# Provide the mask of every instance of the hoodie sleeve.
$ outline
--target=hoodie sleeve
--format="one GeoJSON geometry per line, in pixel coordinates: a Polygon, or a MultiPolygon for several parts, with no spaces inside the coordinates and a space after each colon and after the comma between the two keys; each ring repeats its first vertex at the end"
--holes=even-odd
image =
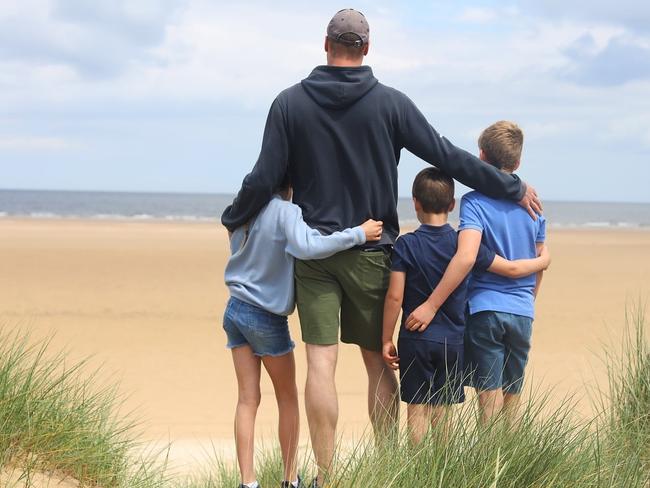
{"type": "Polygon", "coordinates": [[[434,129],[411,100],[404,96],[398,129],[401,145],[415,155],[440,169],[463,184],[488,196],[499,199],[507,199],[518,201],[522,199],[526,190],[525,185],[517,175],[505,173],[486,163],[464,150],[458,148],[434,129]]]}
{"type": "Polygon", "coordinates": [[[222,224],[231,231],[243,225],[259,212],[261,208],[269,202],[273,194],[282,182],[288,168],[289,146],[286,123],[280,99],[276,98],[271,106],[266,122],[260,154],[254,168],[244,179],[241,188],[232,204],[225,209],[221,218],[222,224]]]}
{"type": "Polygon", "coordinates": [[[283,219],[284,229],[287,241],[286,252],[296,258],[305,260],[326,258],[336,253],[365,243],[365,233],[360,226],[348,229],[328,235],[323,235],[317,230],[310,227],[304,222],[300,208],[295,205],[291,205],[284,214],[283,219]]]}

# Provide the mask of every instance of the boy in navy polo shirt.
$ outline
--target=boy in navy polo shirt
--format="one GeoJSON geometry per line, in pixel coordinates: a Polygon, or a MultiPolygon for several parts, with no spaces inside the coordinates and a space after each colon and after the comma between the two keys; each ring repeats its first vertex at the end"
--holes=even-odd
{"type": "MultiPolygon", "coordinates": [[[[432,166],[423,170],[415,178],[412,191],[416,213],[421,225],[416,231],[401,236],[394,245],[390,282],[385,301],[383,329],[383,357],[391,368],[400,369],[401,399],[408,404],[408,426],[412,441],[418,444],[426,434],[430,425],[437,423],[443,416],[446,406],[464,401],[463,382],[463,344],[466,302],[466,282],[451,293],[432,320],[426,323],[414,323],[407,325],[405,320],[433,291],[456,253],[458,240],[456,231],[447,223],[448,215],[455,205],[453,179],[432,166]],[[393,340],[393,334],[401,307],[403,312],[398,344],[399,358],[393,340]]],[[[535,259],[508,261],[496,255],[486,247],[481,247],[476,258],[475,269],[497,273],[511,277],[525,276],[548,266],[549,258],[547,252],[535,259]]]]}

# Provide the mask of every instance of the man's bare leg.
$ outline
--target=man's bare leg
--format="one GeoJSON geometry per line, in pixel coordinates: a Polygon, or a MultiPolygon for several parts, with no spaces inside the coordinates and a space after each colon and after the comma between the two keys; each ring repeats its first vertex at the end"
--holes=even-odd
{"type": "Polygon", "coordinates": [[[380,352],[360,348],[368,376],[368,409],[376,440],[379,440],[396,432],[398,427],[399,407],[398,384],[394,372],[386,365],[380,352]]]}
{"type": "Polygon", "coordinates": [[[319,486],[323,486],[325,478],[332,465],[334,456],[336,437],[336,429],[338,418],[338,402],[335,381],[335,376],[338,353],[338,344],[324,346],[308,344],[306,346],[308,370],[305,392],[305,404],[311,440],[315,458],[318,468],[318,480],[319,486]]]}
{"type": "Polygon", "coordinates": [[[491,390],[479,391],[478,395],[479,397],[479,406],[480,420],[482,424],[486,424],[492,420],[495,417],[500,414],[503,408],[504,401],[502,388],[491,390]]]}

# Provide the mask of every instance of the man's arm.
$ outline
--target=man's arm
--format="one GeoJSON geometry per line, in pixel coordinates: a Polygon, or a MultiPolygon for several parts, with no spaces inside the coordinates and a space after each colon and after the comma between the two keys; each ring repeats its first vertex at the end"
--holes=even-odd
{"type": "Polygon", "coordinates": [[[459,232],[457,252],[449,263],[442,278],[427,300],[410,314],[405,323],[407,329],[415,331],[424,331],[442,305],[453,292],[463,281],[474,265],[480,247],[482,232],[474,229],[466,229],[459,232]]]}
{"type": "Polygon", "coordinates": [[[260,154],[254,168],[244,179],[241,188],[232,204],[225,209],[221,218],[221,222],[228,230],[232,231],[249,221],[268,202],[283,180],[288,168],[289,150],[289,145],[285,119],[280,100],[276,98],[271,107],[266,122],[260,154]]]}
{"type": "MultiPolygon", "coordinates": [[[[495,256],[494,260],[487,271],[506,277],[515,279],[523,277],[546,270],[550,264],[551,260],[548,248],[543,244],[537,247],[538,257],[530,259],[508,260],[498,255],[495,256]]],[[[541,282],[541,277],[537,279],[541,282]]]]}
{"type": "Polygon", "coordinates": [[[528,211],[534,219],[542,212],[542,205],[534,188],[522,182],[517,175],[508,174],[500,171],[491,165],[483,162],[471,154],[455,146],[433,128],[412,101],[405,96],[399,123],[400,144],[415,155],[435,166],[465,185],[493,198],[508,199],[516,201],[528,211]]]}
{"type": "Polygon", "coordinates": [[[406,272],[391,271],[389,287],[385,298],[383,315],[382,350],[383,359],[391,369],[397,370],[399,366],[399,359],[396,348],[393,341],[393,337],[396,324],[400,311],[402,305],[406,278],[406,272]]]}

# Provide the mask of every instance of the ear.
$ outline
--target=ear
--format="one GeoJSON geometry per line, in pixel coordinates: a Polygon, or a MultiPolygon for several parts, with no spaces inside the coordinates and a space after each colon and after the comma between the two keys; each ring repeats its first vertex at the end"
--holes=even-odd
{"type": "Polygon", "coordinates": [[[450,213],[454,210],[456,203],[456,199],[454,198],[451,203],[449,207],[448,212],[450,213]]]}
{"type": "Polygon", "coordinates": [[[480,159],[484,162],[488,162],[485,152],[484,153],[483,149],[480,149],[479,152],[479,159],[480,159]]]}
{"type": "Polygon", "coordinates": [[[416,212],[420,212],[422,211],[422,207],[419,201],[414,197],[412,199],[414,204],[415,210],[416,212]]]}
{"type": "Polygon", "coordinates": [[[520,166],[521,161],[519,160],[518,160],[512,171],[513,172],[517,171],[520,166]]]}
{"type": "Polygon", "coordinates": [[[363,49],[363,55],[366,56],[368,55],[369,47],[369,43],[366,43],[363,49]]]}
{"type": "Polygon", "coordinates": [[[329,52],[329,39],[326,35],[325,37],[324,44],[324,50],[325,52],[329,52]]]}

